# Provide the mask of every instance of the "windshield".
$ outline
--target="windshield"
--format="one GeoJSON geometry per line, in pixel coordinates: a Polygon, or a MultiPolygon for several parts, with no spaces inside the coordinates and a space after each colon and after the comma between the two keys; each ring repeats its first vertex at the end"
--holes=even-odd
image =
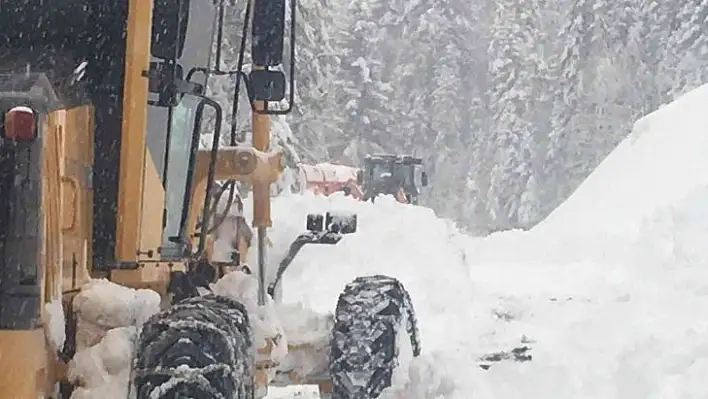
{"type": "Polygon", "coordinates": [[[178,244],[170,242],[168,238],[180,235],[180,222],[185,200],[185,193],[188,175],[187,170],[189,164],[191,141],[195,118],[195,110],[202,99],[193,95],[185,95],[178,105],[174,107],[171,124],[171,134],[168,149],[168,160],[165,184],[165,225],[162,238],[163,256],[171,256],[173,252],[181,250],[178,244]]]}
{"type": "Polygon", "coordinates": [[[398,164],[395,168],[395,174],[396,180],[402,184],[402,185],[406,186],[411,184],[412,166],[398,164]]]}
{"type": "Polygon", "coordinates": [[[376,163],[371,166],[371,172],[370,176],[374,181],[378,181],[385,177],[386,175],[391,173],[390,163],[376,163]]]}

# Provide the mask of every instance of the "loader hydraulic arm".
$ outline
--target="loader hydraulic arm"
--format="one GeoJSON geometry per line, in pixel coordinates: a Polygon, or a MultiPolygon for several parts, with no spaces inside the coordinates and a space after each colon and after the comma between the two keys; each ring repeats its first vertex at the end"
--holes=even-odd
{"type": "MultiPolygon", "coordinates": [[[[208,72],[216,76],[223,75],[234,76],[236,80],[233,99],[231,134],[229,147],[219,148],[221,144],[220,130],[217,125],[212,141],[212,148],[208,150],[194,148],[189,170],[192,175],[188,188],[191,198],[191,207],[185,209],[181,231],[191,237],[198,237],[197,257],[204,257],[206,236],[209,232],[209,213],[212,190],[215,180],[229,180],[234,191],[233,181],[246,182],[252,186],[253,200],[253,226],[257,229],[259,284],[259,304],[265,304],[266,229],[272,226],[270,194],[270,185],[277,180],[284,167],[281,152],[271,150],[270,114],[288,114],[292,109],[294,102],[295,44],[295,1],[291,1],[289,93],[288,103],[284,109],[281,104],[286,97],[286,77],[282,70],[285,27],[285,0],[255,0],[246,4],[245,19],[237,69],[233,71],[220,70],[221,48],[217,45],[216,68],[208,72]],[[251,121],[252,129],[251,146],[243,145],[244,137],[238,137],[236,124],[241,82],[246,85],[252,114],[251,121]],[[249,24],[251,28],[252,45],[251,50],[252,65],[249,74],[243,71],[249,24]]],[[[216,39],[221,43],[224,11],[222,2],[218,11],[220,21],[216,39]]],[[[194,126],[196,135],[198,126],[194,126]]]]}

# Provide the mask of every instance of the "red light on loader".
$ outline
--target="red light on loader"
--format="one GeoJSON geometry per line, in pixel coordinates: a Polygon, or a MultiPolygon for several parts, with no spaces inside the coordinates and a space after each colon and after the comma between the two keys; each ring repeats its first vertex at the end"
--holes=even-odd
{"type": "Polygon", "coordinates": [[[28,107],[22,106],[18,106],[11,109],[5,114],[4,123],[4,137],[8,139],[20,141],[30,141],[34,139],[35,133],[35,116],[33,111],[28,107]]]}

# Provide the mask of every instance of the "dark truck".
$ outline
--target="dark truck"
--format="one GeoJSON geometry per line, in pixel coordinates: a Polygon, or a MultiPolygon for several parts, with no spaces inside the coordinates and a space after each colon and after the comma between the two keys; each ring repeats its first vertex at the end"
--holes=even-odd
{"type": "MultiPolygon", "coordinates": [[[[422,159],[407,155],[380,154],[376,155],[367,155],[364,160],[364,168],[357,173],[357,183],[361,186],[364,193],[364,200],[374,200],[377,195],[381,194],[394,196],[398,201],[403,203],[418,204],[418,199],[420,192],[416,183],[415,175],[416,167],[422,167],[422,159]]],[[[428,177],[426,171],[421,171],[420,186],[424,187],[428,186],[428,177]]]]}

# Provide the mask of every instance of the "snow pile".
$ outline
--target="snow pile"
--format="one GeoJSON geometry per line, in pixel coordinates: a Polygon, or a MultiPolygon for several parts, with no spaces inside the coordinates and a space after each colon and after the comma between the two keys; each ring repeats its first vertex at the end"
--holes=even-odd
{"type": "Polygon", "coordinates": [[[468,350],[474,352],[482,348],[503,348],[512,337],[522,335],[532,348],[533,359],[530,363],[501,362],[483,374],[473,373],[464,390],[481,398],[540,398],[544,397],[628,399],[705,398],[708,392],[702,378],[708,371],[708,346],[705,339],[708,323],[697,311],[708,306],[708,248],[705,244],[708,234],[708,161],[704,160],[708,144],[708,138],[701,126],[708,95],[707,85],[638,122],[632,135],[598,168],[567,202],[559,207],[547,220],[529,233],[509,232],[471,241],[468,252],[477,303],[469,310],[480,315],[492,308],[499,321],[478,318],[468,327],[471,338],[468,350]]]}
{"type": "Polygon", "coordinates": [[[679,283],[687,292],[691,292],[697,295],[708,295],[708,284],[705,267],[708,263],[708,203],[708,186],[696,189],[685,198],[670,206],[660,209],[653,217],[646,219],[642,225],[642,234],[638,240],[638,245],[646,249],[637,260],[648,271],[658,272],[663,271],[683,279],[679,283]]]}
{"type": "Polygon", "coordinates": [[[55,299],[45,305],[46,315],[47,319],[45,322],[48,327],[47,331],[46,331],[49,342],[55,352],[61,351],[64,345],[66,339],[65,324],[65,316],[62,301],[59,299],[55,299]]]}
{"type": "Polygon", "coordinates": [[[330,335],[334,321],[331,313],[317,313],[299,304],[294,304],[276,304],[277,314],[282,324],[291,349],[278,369],[286,371],[294,371],[299,375],[314,375],[323,374],[328,370],[330,335]]]}
{"type": "Polygon", "coordinates": [[[134,342],[137,336],[139,327],[152,315],[159,312],[160,296],[152,290],[134,290],[103,279],[91,281],[82,287],[81,291],[74,299],[73,308],[77,318],[76,354],[69,364],[69,379],[79,386],[72,394],[72,399],[126,399],[129,389],[129,379],[134,342]]]}
{"type": "Polygon", "coordinates": [[[469,247],[476,302],[469,310],[476,316],[468,326],[471,341],[465,351],[474,352],[503,350],[517,337],[524,336],[532,349],[533,361],[526,363],[505,362],[497,364],[483,374],[473,373],[464,390],[481,398],[539,398],[543,397],[629,399],[708,398],[708,389],[699,377],[708,372],[708,353],[705,338],[708,324],[697,311],[708,306],[708,273],[705,269],[708,252],[705,242],[708,223],[705,210],[708,199],[708,191],[702,189],[670,207],[659,210],[642,224],[640,239],[630,236],[609,238],[601,234],[552,239],[539,233],[502,234],[474,241],[469,247]],[[489,319],[488,314],[494,314],[498,320],[489,319]]]}
{"type": "MultiPolygon", "coordinates": [[[[266,339],[274,339],[275,344],[273,350],[266,358],[281,365],[277,368],[284,371],[294,371],[301,375],[307,375],[314,372],[321,372],[326,370],[329,340],[329,335],[333,321],[331,315],[315,313],[297,304],[276,304],[268,295],[266,308],[260,308],[257,303],[258,285],[257,278],[253,275],[248,275],[240,271],[234,271],[226,275],[210,287],[213,293],[232,298],[244,304],[248,312],[253,329],[256,346],[260,348],[266,346],[266,339]],[[288,346],[296,349],[288,351],[288,346]]],[[[275,370],[271,370],[271,379],[275,374],[275,370]]],[[[259,354],[262,361],[264,356],[259,354]]]]}
{"type": "Polygon", "coordinates": [[[705,85],[637,121],[631,134],[613,151],[569,198],[535,228],[540,231],[552,231],[566,233],[596,233],[611,232],[619,234],[638,234],[641,221],[650,216],[660,207],[669,205],[683,198],[694,189],[708,184],[708,133],[705,128],[708,123],[708,114],[704,111],[708,105],[708,85],[705,85]]]}
{"type": "Polygon", "coordinates": [[[240,271],[235,271],[227,274],[209,287],[214,294],[229,297],[238,301],[245,306],[253,329],[256,349],[266,347],[267,339],[273,339],[274,345],[273,349],[267,358],[277,363],[283,360],[287,353],[288,338],[281,325],[272,300],[268,296],[265,307],[258,307],[258,280],[253,276],[240,271]]]}
{"type": "MultiPolygon", "coordinates": [[[[464,247],[470,241],[450,223],[440,219],[430,209],[397,203],[391,196],[380,197],[375,203],[357,201],[338,193],[326,197],[305,193],[300,196],[292,196],[273,199],[272,209],[274,224],[268,233],[273,245],[268,258],[269,282],[293,240],[305,230],[307,213],[354,213],[358,215],[358,232],[347,236],[337,245],[308,245],[303,248],[285,273],[282,286],[282,306],[299,306],[307,313],[314,312],[324,316],[315,323],[316,327],[303,325],[300,315],[284,312],[281,321],[290,335],[287,340],[327,342],[330,329],[326,316],[334,312],[338,297],[345,285],[359,276],[383,273],[398,278],[410,292],[416,312],[420,315],[423,356],[405,363],[397,377],[398,383],[389,395],[399,394],[412,399],[422,398],[451,397],[456,385],[452,380],[455,368],[470,369],[470,360],[467,354],[448,356],[450,346],[464,346],[470,338],[465,323],[454,323],[449,314],[466,315],[473,297],[468,289],[471,283],[464,247]]],[[[250,264],[256,264],[256,251],[249,253],[250,264]]],[[[245,200],[246,215],[250,215],[250,201],[245,200]]],[[[463,391],[459,397],[468,398],[463,391]]],[[[276,398],[279,390],[273,389],[276,398]]]]}
{"type": "Polygon", "coordinates": [[[137,331],[134,326],[113,328],[105,332],[102,339],[96,344],[76,353],[70,364],[69,379],[80,386],[72,394],[71,399],[123,399],[128,397],[130,378],[130,369],[133,353],[134,343],[137,338],[137,331]]]}

